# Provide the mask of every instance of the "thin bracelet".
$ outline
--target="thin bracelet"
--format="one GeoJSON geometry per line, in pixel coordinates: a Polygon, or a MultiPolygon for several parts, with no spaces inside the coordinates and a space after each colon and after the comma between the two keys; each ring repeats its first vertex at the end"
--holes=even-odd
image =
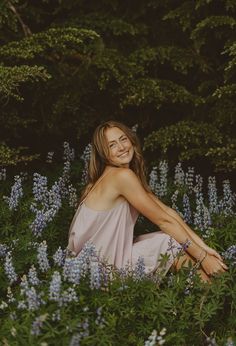
{"type": "Polygon", "coordinates": [[[201,265],[203,261],[204,261],[207,256],[207,251],[205,249],[205,255],[201,261],[200,260],[200,265],[201,265]]]}
{"type": "Polygon", "coordinates": [[[202,248],[199,256],[197,260],[197,262],[200,262],[201,256],[204,251],[207,251],[203,249],[202,248]]]}

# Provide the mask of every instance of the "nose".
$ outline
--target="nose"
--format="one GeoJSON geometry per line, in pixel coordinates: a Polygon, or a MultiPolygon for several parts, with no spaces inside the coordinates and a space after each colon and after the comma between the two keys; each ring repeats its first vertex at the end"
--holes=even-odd
{"type": "Polygon", "coordinates": [[[118,146],[119,150],[123,150],[125,148],[124,144],[123,144],[120,142],[118,142],[118,146]]]}

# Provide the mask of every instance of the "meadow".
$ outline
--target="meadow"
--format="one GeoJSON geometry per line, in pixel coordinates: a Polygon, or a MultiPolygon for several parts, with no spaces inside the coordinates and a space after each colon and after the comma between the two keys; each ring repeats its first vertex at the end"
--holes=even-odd
{"type": "MultiPolygon", "coordinates": [[[[77,157],[75,150],[65,141],[63,147],[63,160],[57,153],[49,152],[41,171],[31,173],[21,172],[12,176],[4,167],[0,171],[0,302],[0,344],[5,346],[26,345],[68,345],[72,346],[81,345],[176,345],[184,346],[217,345],[232,346],[236,344],[236,231],[235,209],[236,197],[229,180],[219,181],[213,176],[203,179],[194,167],[182,167],[180,161],[171,172],[166,161],[160,161],[158,165],[152,168],[149,177],[149,184],[155,194],[167,204],[176,209],[188,224],[211,246],[218,250],[225,259],[229,269],[225,274],[213,278],[211,284],[202,283],[193,267],[184,268],[177,273],[171,272],[164,276],[161,271],[151,275],[145,274],[145,265],[141,257],[135,268],[125,268],[118,270],[99,260],[95,247],[88,243],[78,257],[72,257],[66,250],[69,225],[76,209],[79,194],[86,181],[86,173],[89,154],[89,144],[81,157],[77,157]]],[[[156,230],[156,226],[140,215],[135,228],[135,234],[156,230]]]]}

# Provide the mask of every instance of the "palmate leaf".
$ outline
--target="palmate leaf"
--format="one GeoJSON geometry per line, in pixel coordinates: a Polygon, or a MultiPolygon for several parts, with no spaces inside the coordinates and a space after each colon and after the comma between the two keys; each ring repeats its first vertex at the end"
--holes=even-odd
{"type": "Polygon", "coordinates": [[[18,100],[18,101],[22,101],[24,99],[20,95],[18,90],[19,86],[23,83],[30,82],[36,82],[41,80],[44,81],[48,80],[51,77],[43,66],[29,66],[25,65],[19,66],[7,67],[0,64],[0,93],[3,98],[12,97],[18,100]]]}

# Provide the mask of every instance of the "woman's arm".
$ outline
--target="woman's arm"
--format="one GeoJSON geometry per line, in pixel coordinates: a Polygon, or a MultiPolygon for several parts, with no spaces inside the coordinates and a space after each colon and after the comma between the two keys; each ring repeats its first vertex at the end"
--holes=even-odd
{"type": "MultiPolygon", "coordinates": [[[[152,222],[158,226],[159,228],[172,237],[181,244],[183,244],[191,238],[185,228],[181,224],[180,222],[170,215],[157,204],[148,194],[143,187],[140,181],[134,172],[128,168],[120,168],[114,177],[114,185],[119,195],[123,195],[131,205],[152,222]]],[[[213,256],[207,256],[203,263],[208,269],[208,274],[224,270],[219,260],[213,256]]],[[[192,241],[186,251],[197,260],[201,259],[204,254],[202,247],[192,241]]]]}
{"type": "Polygon", "coordinates": [[[205,244],[205,242],[188,226],[176,211],[171,208],[167,206],[157,198],[154,194],[150,193],[148,193],[148,194],[156,204],[158,204],[162,209],[179,222],[184,229],[185,229],[191,240],[195,241],[194,242],[205,250],[210,254],[215,256],[221,260],[223,260],[222,259],[219,253],[205,244]]]}

